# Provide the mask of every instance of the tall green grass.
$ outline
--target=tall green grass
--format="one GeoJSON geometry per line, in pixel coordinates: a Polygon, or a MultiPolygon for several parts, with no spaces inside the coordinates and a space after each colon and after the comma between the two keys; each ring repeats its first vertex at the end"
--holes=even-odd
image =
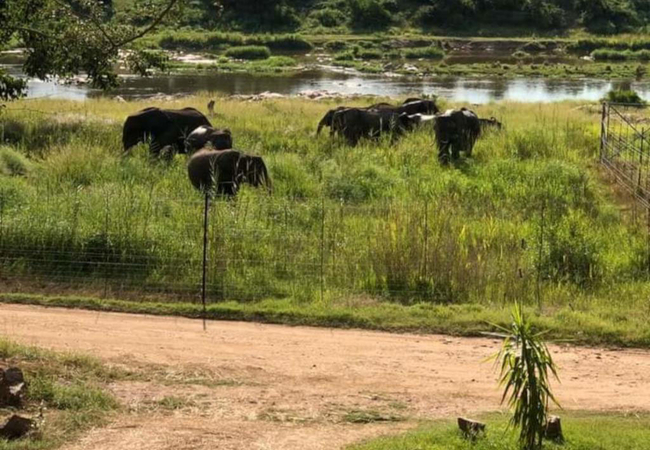
{"type": "Polygon", "coordinates": [[[268,59],[271,55],[269,48],[264,46],[240,46],[236,47],[232,47],[225,51],[225,56],[241,59],[252,60],[268,59]]]}
{"type": "MultiPolygon", "coordinates": [[[[273,196],[246,186],[235,201],[215,201],[210,211],[208,283],[209,299],[245,302],[287,298],[306,304],[328,299],[366,298],[406,305],[421,303],[502,306],[517,298],[534,305],[536,280],[540,277],[547,307],[571,307],[588,313],[598,303],[609,320],[644,306],[648,251],[643,227],[622,217],[596,165],[599,115],[576,109],[572,103],[548,105],[496,104],[476,108],[480,116],[496,116],[507,125],[504,132],[487,134],[477,144],[473,157],[446,168],[438,164],[431,130],[424,128],[395,141],[364,142],[355,149],[327,136],[313,137],[320,117],[336,104],[293,100],[244,103],[221,98],[218,124],[232,128],[236,148],[264,156],[274,182],[273,196]],[[538,237],[542,226],[545,234],[541,246],[538,237]]],[[[23,174],[0,175],[0,250],[6,291],[71,292],[116,297],[196,300],[201,278],[202,199],[187,180],[184,155],[169,162],[150,160],[145,146],[138,147],[130,157],[121,157],[120,122],[130,113],[150,104],[96,100],[80,103],[30,99],[28,109],[48,112],[71,111],[69,118],[20,110],[26,103],[13,103],[1,120],[11,130],[6,147],[26,158],[30,169],[23,174]],[[42,130],[57,129],[55,137],[43,137],[42,130]]],[[[165,103],[164,107],[205,106],[208,95],[165,103]]]]}

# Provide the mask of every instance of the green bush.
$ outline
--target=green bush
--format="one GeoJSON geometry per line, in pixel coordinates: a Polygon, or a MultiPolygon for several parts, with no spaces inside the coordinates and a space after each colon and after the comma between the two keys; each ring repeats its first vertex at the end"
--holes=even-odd
{"type": "Polygon", "coordinates": [[[330,8],[327,8],[319,10],[313,11],[310,15],[310,17],[317,21],[321,25],[325,27],[335,27],[343,25],[347,19],[345,14],[341,11],[336,9],[330,8]]]}
{"type": "Polygon", "coordinates": [[[337,61],[351,61],[355,59],[355,55],[353,51],[347,50],[348,51],[340,52],[334,55],[334,60],[337,61]]]}
{"type": "Polygon", "coordinates": [[[634,104],[645,105],[646,102],[633,90],[610,90],[604,99],[610,102],[630,104],[634,104]]]}
{"type": "Polygon", "coordinates": [[[329,41],[324,44],[324,48],[330,51],[340,51],[346,48],[347,46],[347,42],[338,40],[332,40],[334,41],[329,41]]]}
{"type": "Polygon", "coordinates": [[[251,60],[268,59],[271,55],[269,48],[264,46],[254,46],[247,46],[235,47],[229,48],[225,53],[226,56],[233,58],[251,60]]]}
{"type": "Polygon", "coordinates": [[[348,4],[350,11],[352,24],[355,28],[368,29],[382,29],[387,27],[393,22],[392,14],[386,7],[388,0],[348,0],[348,4]]]}
{"type": "Polygon", "coordinates": [[[384,53],[379,50],[375,49],[363,49],[358,52],[358,57],[364,60],[371,60],[382,59],[384,53]]]}
{"type": "Polygon", "coordinates": [[[14,149],[9,147],[0,147],[0,173],[11,176],[22,175],[27,175],[31,165],[28,159],[23,155],[14,149]]]}
{"type": "Polygon", "coordinates": [[[440,59],[444,58],[445,54],[443,50],[436,46],[430,46],[428,47],[406,49],[404,52],[404,57],[408,59],[418,59],[422,58],[427,59],[440,59]]]}
{"type": "Polygon", "coordinates": [[[544,237],[546,252],[540,269],[545,276],[554,280],[574,282],[579,285],[585,285],[599,281],[602,274],[600,259],[603,243],[589,225],[589,219],[583,214],[576,211],[572,211],[561,219],[545,226],[544,237]]]}

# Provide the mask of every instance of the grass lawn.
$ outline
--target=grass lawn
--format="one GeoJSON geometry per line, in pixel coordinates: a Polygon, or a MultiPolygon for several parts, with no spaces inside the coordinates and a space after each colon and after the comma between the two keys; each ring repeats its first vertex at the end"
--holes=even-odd
{"type": "MultiPolygon", "coordinates": [[[[609,414],[569,412],[561,414],[565,443],[561,445],[546,441],[544,445],[545,450],[645,450],[650,448],[650,417],[647,413],[609,414]]],[[[508,429],[506,416],[490,415],[482,419],[487,425],[487,435],[473,443],[462,438],[454,422],[443,421],[421,426],[418,430],[394,437],[383,437],[360,444],[348,447],[348,450],[497,450],[517,450],[516,431],[508,429]]]]}

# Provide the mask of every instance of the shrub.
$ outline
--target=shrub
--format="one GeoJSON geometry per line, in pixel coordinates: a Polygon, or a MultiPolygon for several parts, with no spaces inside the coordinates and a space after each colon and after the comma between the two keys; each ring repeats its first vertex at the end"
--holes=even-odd
{"type": "Polygon", "coordinates": [[[310,51],[313,47],[311,43],[300,36],[291,34],[287,35],[281,35],[273,36],[269,39],[265,39],[262,45],[265,45],[272,50],[283,50],[306,51],[310,51]]]}
{"type": "Polygon", "coordinates": [[[358,57],[365,60],[371,59],[380,59],[383,57],[383,53],[379,50],[373,49],[364,49],[360,51],[359,50],[358,57]]]}
{"type": "Polygon", "coordinates": [[[348,44],[344,41],[336,40],[333,41],[329,41],[324,44],[324,48],[330,51],[340,51],[346,48],[348,44]]]}
{"type": "Polygon", "coordinates": [[[357,28],[370,29],[380,29],[388,27],[392,22],[392,15],[386,7],[387,0],[348,0],[348,4],[350,9],[351,15],[352,25],[357,28]]]}
{"type": "Polygon", "coordinates": [[[645,105],[646,102],[633,90],[610,90],[604,100],[611,102],[619,103],[634,104],[645,105]]]}
{"type": "Polygon", "coordinates": [[[226,56],[233,58],[243,59],[247,60],[251,60],[268,59],[271,55],[269,48],[265,46],[254,46],[247,46],[235,47],[229,48],[225,53],[226,56]]]}
{"type": "Polygon", "coordinates": [[[0,173],[13,176],[20,175],[26,175],[28,172],[30,167],[30,163],[20,152],[8,147],[0,147],[0,173]]]}
{"type": "Polygon", "coordinates": [[[571,212],[554,223],[546,224],[544,237],[547,247],[546,254],[541,264],[540,269],[545,276],[552,279],[572,282],[579,285],[585,285],[600,280],[600,242],[590,227],[589,222],[583,213],[571,212]]]}
{"type": "Polygon", "coordinates": [[[414,19],[424,26],[436,25],[439,26],[451,26],[463,23],[475,15],[475,3],[464,0],[431,0],[430,5],[421,7],[417,12],[414,19]]]}
{"type": "Polygon", "coordinates": [[[609,49],[599,49],[592,51],[591,56],[596,60],[602,60],[621,61],[629,59],[630,55],[629,52],[609,49]]]}
{"type": "Polygon", "coordinates": [[[351,61],[355,59],[355,56],[353,52],[349,50],[335,54],[334,59],[336,61],[351,61]]]}
{"type": "Polygon", "coordinates": [[[344,24],[346,20],[345,14],[339,10],[329,8],[313,11],[309,16],[314,19],[321,25],[328,28],[335,27],[339,26],[344,24]]]}
{"type": "Polygon", "coordinates": [[[417,48],[409,49],[405,50],[404,54],[405,58],[410,59],[418,59],[422,58],[427,59],[440,59],[444,57],[444,51],[438,47],[434,46],[430,46],[428,47],[417,48]]]}

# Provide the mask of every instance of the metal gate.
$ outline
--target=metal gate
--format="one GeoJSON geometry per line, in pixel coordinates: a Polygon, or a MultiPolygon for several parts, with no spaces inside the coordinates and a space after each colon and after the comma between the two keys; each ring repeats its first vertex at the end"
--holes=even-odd
{"type": "Polygon", "coordinates": [[[631,111],[638,111],[639,105],[612,103],[603,103],[601,126],[601,135],[600,158],[601,162],[616,178],[618,182],[628,190],[645,206],[650,208],[650,159],[647,130],[643,126],[643,121],[635,120],[631,111]]]}

